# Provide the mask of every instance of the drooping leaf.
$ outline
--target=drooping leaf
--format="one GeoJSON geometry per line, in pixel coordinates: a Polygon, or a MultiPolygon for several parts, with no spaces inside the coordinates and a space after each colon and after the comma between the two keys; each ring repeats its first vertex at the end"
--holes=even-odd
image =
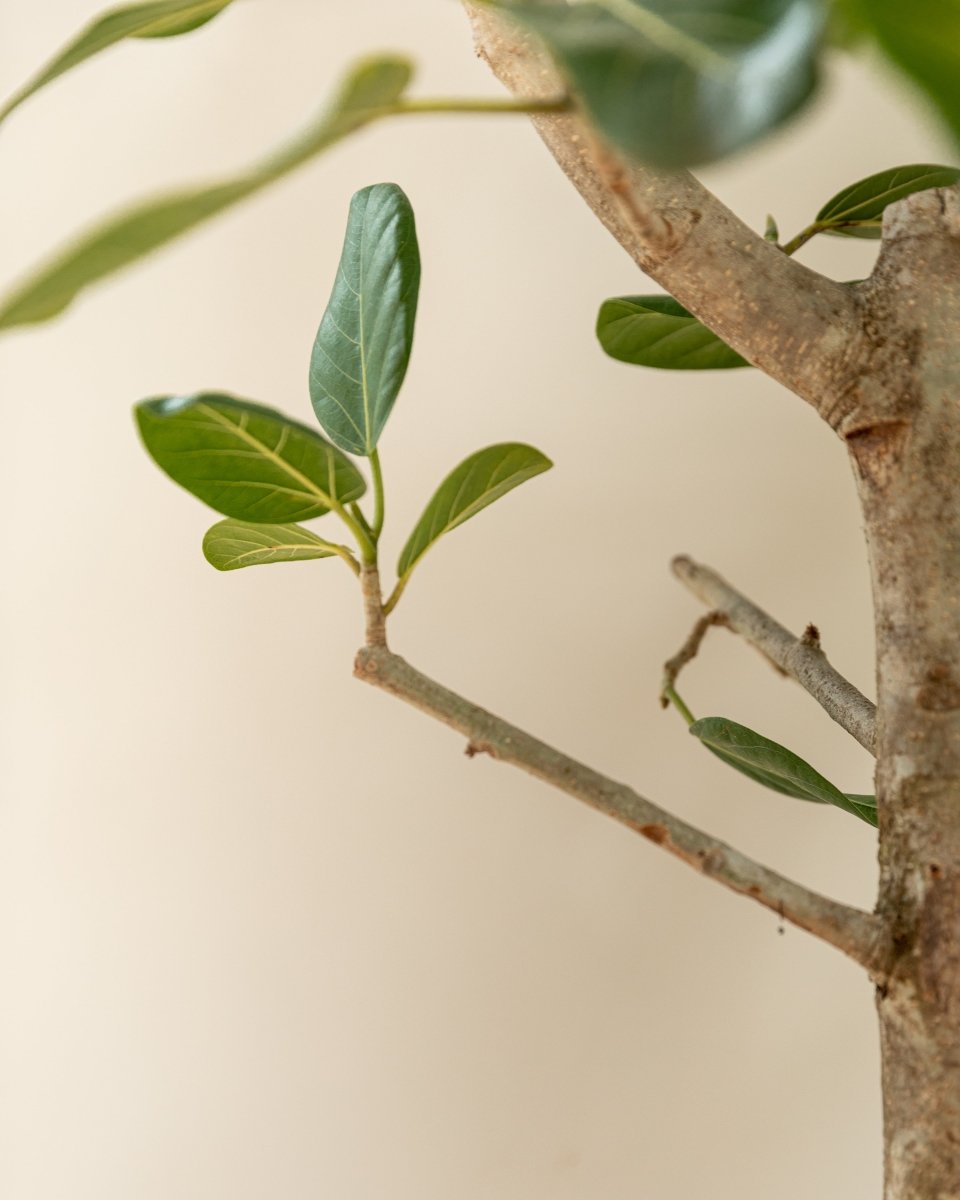
{"type": "Polygon", "coordinates": [[[402,579],[407,576],[429,547],[443,535],[461,524],[523,482],[549,469],[553,464],[548,458],[531,446],[519,443],[504,443],[490,446],[471,455],[456,467],[442,482],[428,504],[403,549],[398,564],[398,576],[402,579]]]}
{"type": "Polygon", "coordinates": [[[856,0],[850,6],[854,11],[858,25],[874,35],[888,57],[925,92],[951,128],[955,141],[960,141],[960,89],[957,82],[960,77],[960,0],[856,0]]]}
{"type": "Polygon", "coordinates": [[[598,339],[606,353],[617,360],[633,364],[664,369],[690,370],[739,368],[751,365],[698,320],[672,297],[664,295],[613,297],[601,304],[596,327],[598,339]]]}
{"type": "Polygon", "coordinates": [[[420,279],[420,262],[414,215],[408,199],[398,185],[387,183],[367,187],[353,195],[336,281],[313,346],[309,374],[310,395],[319,423],[338,446],[354,454],[368,455],[374,450],[403,381],[411,351],[420,279]]]}
{"type": "Polygon", "coordinates": [[[295,524],[259,524],[227,519],[214,524],[206,533],[203,540],[203,553],[208,562],[218,570],[225,571],[278,562],[297,561],[330,557],[337,554],[331,545],[308,530],[295,524]]]}
{"type": "Polygon", "coordinates": [[[929,189],[948,186],[960,180],[960,169],[934,164],[914,164],[889,169],[875,174],[857,182],[844,189],[828,201],[817,214],[816,221],[822,232],[871,239],[881,238],[882,214],[888,205],[911,194],[929,189]],[[844,227],[848,222],[859,222],[855,227],[844,227]]]}
{"type": "Polygon", "coordinates": [[[790,797],[817,803],[831,804],[875,826],[877,822],[875,805],[871,810],[867,797],[846,795],[790,750],[744,726],[723,718],[703,718],[690,725],[689,731],[719,758],[756,782],[790,797]]]}
{"type": "Polygon", "coordinates": [[[380,58],[358,64],[347,78],[330,109],[305,132],[250,169],[220,183],[198,187],[139,204],[90,231],[33,274],[0,303],[0,329],[47,320],[63,311],[80,291],[267,186],[345,136],[381,116],[398,100],[412,75],[408,61],[395,58],[380,58]]]}
{"type": "Polygon", "coordinates": [[[877,807],[877,799],[875,795],[859,794],[853,794],[847,793],[846,797],[864,820],[875,826],[878,824],[877,807]]]}
{"type": "Polygon", "coordinates": [[[143,401],[134,408],[143,443],[158,465],[176,482],[226,517],[257,523],[282,523],[320,516],[336,505],[358,499],[366,485],[353,463],[315,431],[270,408],[217,393],[200,393],[188,396],[168,396],[143,401]]]}
{"type": "Polygon", "coordinates": [[[173,36],[188,32],[205,24],[221,13],[234,0],[153,0],[149,2],[122,6],[103,12],[86,26],[0,108],[0,123],[26,100],[46,85],[93,56],[127,38],[144,38],[173,36]]]}
{"type": "Polygon", "coordinates": [[[818,0],[598,0],[568,5],[538,4],[525,0],[489,0],[541,37],[589,118],[611,143],[638,160],[669,168],[700,164],[723,157],[759,138],[794,113],[812,93],[816,78],[815,60],[823,22],[823,7],[818,0]]]}

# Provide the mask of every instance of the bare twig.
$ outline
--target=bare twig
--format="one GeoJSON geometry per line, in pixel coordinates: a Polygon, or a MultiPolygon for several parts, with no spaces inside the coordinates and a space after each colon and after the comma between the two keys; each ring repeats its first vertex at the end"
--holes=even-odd
{"type": "Polygon", "coordinates": [[[681,670],[696,656],[707,630],[713,626],[728,626],[726,615],[716,610],[712,610],[697,620],[690,634],[679,651],[664,664],[663,691],[660,702],[665,709],[670,702],[665,690],[674,686],[681,670]]]}
{"type": "Polygon", "coordinates": [[[677,556],[672,563],[673,572],[702,602],[725,617],[727,625],[767,657],[775,667],[798,682],[834,720],[872,754],[876,754],[876,707],[857,688],[836,671],[820,648],[819,635],[815,627],[809,626],[802,637],[797,638],[708,567],[696,563],[687,556],[677,556]]]}
{"type": "Polygon", "coordinates": [[[733,848],[673,816],[623,784],[611,780],[431,680],[383,645],[368,645],[357,654],[355,670],[357,677],[402,699],[463,734],[468,739],[467,754],[483,753],[514,765],[621,822],[691,866],[734,891],[749,896],[788,921],[831,944],[871,971],[879,970],[884,927],[879,918],[817,894],[754,861],[733,848]]]}

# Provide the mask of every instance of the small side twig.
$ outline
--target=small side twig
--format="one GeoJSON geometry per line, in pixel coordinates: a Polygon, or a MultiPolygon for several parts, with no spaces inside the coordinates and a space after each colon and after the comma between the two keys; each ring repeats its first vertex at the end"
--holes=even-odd
{"type": "Polygon", "coordinates": [[[661,706],[666,708],[669,703],[668,690],[673,688],[681,670],[696,657],[707,630],[714,626],[728,626],[727,616],[717,610],[712,610],[697,620],[690,634],[678,652],[664,664],[664,673],[661,698],[661,706]]]}
{"type": "Polygon", "coordinates": [[[814,626],[809,626],[802,637],[798,638],[740,593],[715,572],[685,556],[677,556],[672,563],[673,572],[701,601],[723,616],[725,624],[765,655],[776,668],[799,683],[833,719],[871,753],[876,755],[876,706],[829,663],[821,648],[819,634],[814,626]]]}
{"type": "Polygon", "coordinates": [[[881,971],[886,928],[880,918],[820,895],[788,879],[662,809],[627,786],[606,777],[481,708],[425,676],[383,645],[366,645],[357,655],[355,669],[357,677],[399,698],[453,728],[468,739],[468,754],[483,752],[500,761],[510,763],[613,818],[700,872],[738,893],[749,896],[781,917],[836,947],[875,974],[881,971]]]}

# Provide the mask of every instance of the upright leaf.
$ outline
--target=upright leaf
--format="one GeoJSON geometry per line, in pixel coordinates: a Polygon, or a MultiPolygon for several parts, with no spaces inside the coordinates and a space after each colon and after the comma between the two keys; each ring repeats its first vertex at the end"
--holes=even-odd
{"type": "Polygon", "coordinates": [[[470,455],[446,477],[432,497],[404,547],[398,563],[398,575],[403,581],[431,545],[443,535],[461,524],[523,482],[549,469],[554,464],[532,446],[518,443],[505,443],[491,446],[470,455]]]}
{"type": "Polygon", "coordinates": [[[203,539],[203,553],[208,562],[218,570],[227,571],[278,562],[298,561],[336,556],[337,552],[331,545],[308,530],[295,524],[257,524],[227,519],[217,523],[208,530],[203,539]]]}
{"type": "Polygon", "coordinates": [[[870,797],[845,795],[811,766],[788,749],[744,726],[723,718],[703,718],[690,725],[689,731],[719,758],[756,782],[787,796],[811,802],[831,804],[875,826],[877,822],[876,809],[869,806],[870,797]]]}
{"type": "Polygon", "coordinates": [[[63,311],[80,291],[269,185],[345,136],[383,115],[399,98],[411,78],[411,68],[406,60],[386,57],[367,61],[355,67],[327,112],[299,136],[254,167],[220,183],[199,187],[142,203],[89,232],[32,275],[0,303],[0,329],[47,320],[63,311]]]}
{"type": "Polygon", "coordinates": [[[815,60],[823,21],[823,7],[818,0],[595,0],[569,5],[532,3],[528,0],[489,0],[541,37],[589,117],[609,141],[634,158],[665,167],[689,166],[717,159],[747,145],[785,120],[806,101],[816,82],[815,60]]]}
{"type": "Polygon", "coordinates": [[[334,287],[315,339],[310,362],[309,381],[311,400],[320,424],[337,445],[350,452],[368,456],[374,450],[403,381],[411,352],[420,277],[420,262],[413,209],[400,187],[387,183],[364,188],[352,197],[342,253],[334,287]]]}
{"type": "Polygon", "coordinates": [[[273,409],[218,393],[203,393],[187,396],[169,396],[143,401],[134,408],[142,440],[154,460],[173,480],[226,517],[258,523],[284,523],[319,516],[362,495],[366,485],[353,463],[312,429],[291,420],[273,409]]]}
{"type": "Polygon", "coordinates": [[[109,10],[98,16],[83,29],[0,108],[0,123],[26,100],[46,85],[93,56],[127,38],[145,38],[173,36],[188,32],[205,24],[221,13],[234,0],[151,0],[151,2],[128,5],[109,10]]]}
{"type": "Polygon", "coordinates": [[[847,187],[830,199],[817,214],[816,223],[822,232],[871,239],[880,239],[883,213],[888,205],[911,194],[933,188],[950,186],[960,180],[960,169],[934,164],[913,164],[889,169],[870,176],[847,187]]]}
{"type": "Polygon", "coordinates": [[[655,368],[681,370],[726,369],[750,366],[748,362],[733,350],[673,298],[665,295],[615,297],[605,301],[599,311],[596,329],[601,346],[609,356],[623,362],[655,368]]]}
{"type": "Polygon", "coordinates": [[[859,25],[874,35],[887,55],[927,94],[951,128],[955,141],[960,141],[960,0],[853,0],[851,6],[859,25]]]}

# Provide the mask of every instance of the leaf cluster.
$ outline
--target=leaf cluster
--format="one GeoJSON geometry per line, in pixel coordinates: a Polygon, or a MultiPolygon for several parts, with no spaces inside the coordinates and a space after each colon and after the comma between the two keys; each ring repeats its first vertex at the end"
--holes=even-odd
{"type": "MultiPolygon", "coordinates": [[[[207,532],[202,546],[207,560],[219,570],[338,556],[357,574],[363,565],[376,567],[386,505],[378,444],[404,380],[412,348],[421,269],[414,213],[407,197],[397,185],[387,182],[362,189],[352,198],[336,281],[313,343],[308,388],[321,433],[258,403],[210,392],[147,399],[135,407],[136,420],[145,448],[169,477],[225,517],[207,532]],[[298,524],[331,513],[339,517],[353,538],[353,546],[326,539],[298,524]],[[367,481],[351,455],[369,459],[375,507],[368,515],[357,502],[369,491],[367,481]]],[[[540,451],[522,443],[502,443],[479,450],[460,463],[437,488],[399,555],[396,586],[383,611],[392,611],[422,555],[440,538],[519,485],[553,465],[540,451]]]]}

